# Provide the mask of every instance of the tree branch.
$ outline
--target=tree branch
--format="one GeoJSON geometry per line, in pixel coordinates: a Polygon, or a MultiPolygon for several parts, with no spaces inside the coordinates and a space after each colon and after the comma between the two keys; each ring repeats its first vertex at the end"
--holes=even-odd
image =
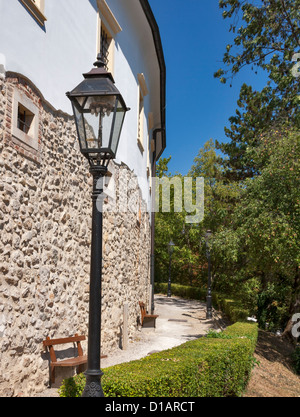
{"type": "Polygon", "coordinates": [[[292,22],[286,9],[284,0],[280,0],[284,13],[288,23],[289,24],[294,38],[297,44],[300,45],[300,40],[297,35],[294,29],[293,23],[292,22]]]}

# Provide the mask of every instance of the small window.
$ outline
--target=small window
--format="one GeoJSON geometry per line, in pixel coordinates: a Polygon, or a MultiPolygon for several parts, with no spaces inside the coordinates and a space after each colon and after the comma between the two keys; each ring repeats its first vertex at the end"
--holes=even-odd
{"type": "Polygon", "coordinates": [[[147,174],[147,178],[149,178],[151,175],[151,165],[150,154],[150,150],[149,135],[148,137],[147,140],[148,138],[147,144],[148,142],[147,151],[147,166],[146,170],[147,174]]]}
{"type": "Polygon", "coordinates": [[[118,33],[122,31],[122,29],[116,19],[111,10],[107,4],[106,0],[97,0],[98,8],[98,23],[97,46],[97,52],[102,54],[106,65],[106,69],[113,74],[114,62],[114,57],[115,41],[114,39],[118,33]]]}
{"type": "Polygon", "coordinates": [[[101,33],[100,48],[100,52],[105,63],[106,69],[109,71],[112,66],[112,62],[113,58],[112,59],[112,54],[110,54],[110,48],[112,40],[112,38],[107,31],[104,26],[103,24],[101,27],[101,33]]]}
{"type": "Polygon", "coordinates": [[[149,136],[149,132],[153,129],[154,123],[153,118],[153,114],[154,113],[150,112],[148,114],[148,129],[147,148],[147,176],[148,178],[151,177],[152,173],[151,166],[151,156],[153,152],[151,147],[152,139],[150,142],[149,136]]]}
{"type": "Polygon", "coordinates": [[[45,26],[45,21],[47,20],[44,14],[45,4],[45,0],[20,0],[21,2],[29,12],[36,20],[41,26],[45,26]]]}
{"type": "Polygon", "coordinates": [[[23,93],[16,88],[15,87],[13,98],[12,128],[12,136],[13,136],[33,149],[38,150],[38,146],[39,124],[39,110],[37,106],[23,93]]]}
{"type": "Polygon", "coordinates": [[[32,0],[39,9],[41,9],[42,5],[43,1],[42,3],[42,0],[32,0]]]}
{"type": "Polygon", "coordinates": [[[138,104],[138,135],[137,139],[138,145],[141,151],[144,152],[144,119],[145,115],[144,106],[144,98],[147,94],[148,96],[148,91],[144,75],[142,74],[138,74],[138,83],[139,81],[138,88],[139,99],[138,104]]]}
{"type": "Polygon", "coordinates": [[[18,112],[17,125],[18,129],[27,134],[29,134],[32,123],[34,118],[34,114],[29,110],[19,103],[18,106],[18,112]]]}
{"type": "Polygon", "coordinates": [[[139,106],[138,125],[138,144],[142,152],[144,151],[143,139],[144,135],[144,99],[140,88],[139,95],[139,106]]]}

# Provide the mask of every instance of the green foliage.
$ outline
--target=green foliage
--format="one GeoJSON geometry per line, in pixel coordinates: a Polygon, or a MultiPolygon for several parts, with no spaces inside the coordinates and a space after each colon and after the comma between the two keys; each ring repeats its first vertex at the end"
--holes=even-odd
{"type": "Polygon", "coordinates": [[[223,60],[224,64],[229,67],[229,71],[220,69],[215,75],[216,77],[228,79],[241,70],[245,65],[250,65],[253,70],[257,73],[257,68],[261,68],[269,73],[271,78],[281,89],[294,87],[291,71],[292,64],[291,59],[293,54],[298,50],[300,42],[300,32],[298,24],[300,17],[300,0],[267,0],[259,1],[219,0],[219,6],[223,11],[223,18],[231,20],[230,30],[235,36],[233,43],[227,45],[223,60]]]}
{"type": "MultiPolygon", "coordinates": [[[[257,325],[242,323],[237,323],[225,330],[229,337],[216,339],[202,338],[188,342],[180,346],[148,356],[140,360],[118,365],[105,369],[102,384],[106,397],[225,397],[240,396],[249,378],[253,362],[253,356],[257,335],[257,325]]],[[[81,374],[72,378],[65,380],[60,390],[60,397],[80,396],[84,387],[85,376],[81,374]]]]}
{"type": "MultiPolygon", "coordinates": [[[[181,297],[186,299],[203,300],[205,299],[207,291],[205,288],[191,286],[176,284],[172,284],[171,287],[171,291],[173,295],[181,297]]],[[[168,284],[166,283],[155,283],[155,292],[158,293],[167,294],[168,284]]]]}
{"type": "Polygon", "coordinates": [[[256,299],[258,319],[261,327],[265,327],[267,321],[270,329],[283,328],[299,296],[299,268],[300,262],[299,241],[300,225],[299,221],[300,153],[300,131],[283,129],[279,131],[270,131],[261,138],[261,144],[252,154],[253,159],[261,162],[262,166],[260,175],[244,183],[244,190],[232,216],[230,228],[222,228],[215,240],[215,249],[222,260],[224,277],[228,276],[226,272],[230,270],[234,273],[232,277],[232,285],[239,286],[239,280],[259,278],[259,282],[256,281],[256,299]]]}
{"type": "MultiPolygon", "coordinates": [[[[155,215],[155,278],[157,282],[165,282],[168,278],[169,265],[168,242],[172,238],[176,245],[175,251],[172,257],[172,282],[186,285],[203,286],[207,279],[207,261],[204,237],[205,231],[209,229],[216,231],[220,225],[229,225],[232,212],[241,191],[239,184],[229,184],[224,181],[222,168],[219,164],[214,144],[211,139],[200,150],[188,175],[195,179],[199,177],[204,177],[205,205],[204,221],[199,224],[186,224],[186,212],[184,208],[180,213],[174,212],[172,205],[170,213],[160,212],[155,215]]],[[[159,160],[157,176],[163,175],[169,178],[173,177],[169,174],[167,168],[168,160],[159,160]]],[[[215,257],[213,264],[216,268],[219,259],[215,257]]]]}
{"type": "Polygon", "coordinates": [[[258,334],[257,326],[256,324],[252,324],[240,322],[238,322],[233,325],[228,327],[228,328],[223,332],[229,336],[234,337],[232,336],[239,337],[245,337],[251,341],[252,348],[253,352],[255,348],[256,347],[258,334]]]}
{"type": "Polygon", "coordinates": [[[247,317],[251,316],[252,310],[245,308],[244,304],[237,298],[236,299],[229,297],[224,294],[215,292],[214,290],[213,295],[213,302],[216,307],[220,310],[225,313],[225,314],[230,320],[234,322],[239,321],[243,321],[247,319],[247,317]]]}
{"type": "Polygon", "coordinates": [[[295,54],[299,53],[300,37],[299,21],[300,17],[300,0],[286,0],[242,1],[220,0],[219,5],[223,12],[223,17],[231,21],[230,31],[235,35],[231,44],[227,45],[223,58],[224,68],[217,71],[214,75],[223,83],[231,79],[247,65],[257,74],[264,73],[268,79],[264,88],[260,91],[254,91],[251,86],[244,84],[241,89],[240,96],[237,104],[239,108],[234,116],[230,118],[231,128],[225,128],[225,133],[231,142],[217,144],[218,149],[228,155],[229,159],[225,162],[228,169],[227,175],[233,179],[243,179],[257,174],[259,169],[249,155],[246,148],[259,146],[259,134],[272,125],[281,125],[284,120],[288,120],[290,124],[300,126],[299,98],[300,90],[299,78],[295,76],[293,69],[295,65],[295,54]]]}
{"type": "Polygon", "coordinates": [[[81,397],[82,394],[85,387],[86,382],[86,378],[84,374],[80,373],[74,377],[69,378],[64,380],[58,391],[60,397],[81,397]]]}
{"type": "Polygon", "coordinates": [[[171,155],[169,158],[160,158],[158,162],[157,161],[156,172],[157,177],[161,178],[161,177],[165,176],[169,176],[170,175],[168,171],[168,163],[169,163],[171,159],[171,155]]]}
{"type": "Polygon", "coordinates": [[[220,339],[218,338],[225,339],[229,339],[233,338],[232,336],[227,334],[224,332],[218,332],[215,330],[209,330],[209,331],[206,336],[208,338],[215,338],[220,339]]]}
{"type": "MultiPolygon", "coordinates": [[[[300,131],[283,126],[276,129],[270,129],[259,135],[259,145],[246,151],[256,167],[259,167],[259,174],[253,178],[240,182],[228,182],[217,157],[211,140],[199,152],[190,171],[191,176],[203,175],[205,180],[205,216],[203,222],[199,225],[184,226],[184,213],[159,213],[156,222],[156,282],[166,282],[168,278],[168,266],[169,259],[166,236],[171,236],[177,245],[172,261],[172,284],[180,284],[205,290],[207,283],[207,260],[203,236],[206,229],[213,230],[213,241],[211,245],[213,272],[213,292],[216,304],[228,314],[234,321],[243,319],[248,315],[257,315],[260,327],[275,330],[284,328],[296,306],[300,296],[300,254],[299,250],[300,224],[300,202],[299,198],[300,180],[300,131]],[[229,301],[238,299],[239,303],[229,301]]],[[[175,286],[172,293],[185,297],[182,289],[175,293],[175,286]]],[[[189,290],[192,298],[196,290],[189,290]]]]}
{"type": "MultiPolygon", "coordinates": [[[[169,268],[169,263],[170,259],[168,251],[168,243],[172,238],[176,246],[172,258],[172,282],[178,282],[186,284],[190,284],[198,281],[199,263],[199,231],[198,225],[186,225],[185,219],[188,213],[184,210],[184,201],[182,201],[182,211],[177,213],[174,209],[174,190],[171,186],[170,201],[171,205],[170,212],[163,212],[161,205],[162,197],[162,189],[160,188],[157,196],[160,202],[160,210],[155,217],[155,274],[157,282],[162,282],[168,280],[169,268]]],[[[178,179],[182,184],[183,178],[179,175],[171,176],[168,170],[168,164],[171,158],[165,159],[161,158],[157,165],[157,176],[160,178],[165,177],[171,179],[178,179]]]]}
{"type": "MultiPolygon", "coordinates": [[[[284,329],[300,302],[300,252],[299,248],[300,226],[300,201],[299,197],[300,181],[300,86],[299,79],[292,70],[295,65],[294,54],[300,51],[300,0],[244,0],[220,0],[219,4],[225,18],[231,21],[232,42],[225,47],[224,66],[215,75],[224,83],[248,65],[253,66],[253,71],[266,74],[266,86],[260,91],[255,91],[251,86],[244,84],[241,89],[236,112],[225,131],[229,140],[224,143],[208,141],[199,151],[188,174],[194,178],[204,176],[205,188],[205,209],[203,222],[199,225],[183,226],[186,213],[158,213],[156,217],[156,231],[155,278],[156,282],[166,282],[168,278],[168,258],[167,245],[170,238],[177,244],[172,263],[172,283],[205,289],[207,284],[207,260],[203,235],[208,228],[214,232],[211,247],[213,290],[216,304],[235,320],[255,314],[261,327],[275,330],[284,329]],[[216,150],[221,150],[224,155],[218,155],[216,150]]],[[[159,163],[159,174],[171,177],[167,169],[168,159],[159,163]]]]}
{"type": "Polygon", "coordinates": [[[275,331],[283,327],[285,322],[287,322],[289,318],[288,309],[288,304],[285,302],[290,292],[291,291],[284,286],[281,289],[278,284],[276,285],[273,283],[267,283],[265,288],[262,290],[258,296],[257,307],[257,314],[259,327],[271,331],[275,331]]]}
{"type": "MultiPolygon", "coordinates": [[[[236,299],[230,298],[223,293],[218,293],[215,291],[213,291],[212,296],[213,303],[216,308],[223,311],[231,322],[243,321],[247,319],[254,312],[250,310],[252,309],[247,309],[242,301],[240,301],[241,297],[236,299]]],[[[206,301],[207,289],[199,287],[188,286],[175,284],[172,284],[171,289],[172,294],[183,298],[199,300],[206,301]]],[[[168,283],[155,283],[155,289],[156,293],[160,293],[167,294],[168,283]]]]}
{"type": "Polygon", "coordinates": [[[297,346],[295,350],[292,355],[292,359],[294,368],[296,372],[296,373],[300,375],[300,346],[297,346]]]}
{"type": "Polygon", "coordinates": [[[239,183],[228,183],[225,178],[224,168],[220,163],[220,159],[217,155],[215,144],[212,140],[208,140],[199,151],[189,172],[189,175],[194,178],[200,177],[204,177],[205,189],[205,217],[203,223],[199,229],[199,239],[203,238],[204,233],[208,229],[216,231],[220,225],[228,225],[230,221],[230,216],[239,197],[241,190],[239,183]]]}

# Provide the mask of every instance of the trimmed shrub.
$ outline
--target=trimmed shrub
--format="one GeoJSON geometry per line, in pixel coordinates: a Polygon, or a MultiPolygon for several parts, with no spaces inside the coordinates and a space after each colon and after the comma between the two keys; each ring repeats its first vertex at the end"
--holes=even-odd
{"type": "MultiPolygon", "coordinates": [[[[203,300],[205,299],[207,290],[200,287],[196,287],[188,286],[177,284],[172,284],[171,289],[172,295],[173,295],[188,299],[203,300]]],[[[155,292],[158,293],[167,294],[168,283],[158,283],[156,284],[155,285],[155,292]]]]}
{"type": "Polygon", "coordinates": [[[230,298],[229,299],[226,295],[215,293],[213,293],[213,303],[216,307],[218,309],[222,311],[232,322],[243,321],[244,321],[251,315],[248,309],[247,309],[238,301],[234,299],[230,298]]]}
{"type": "MultiPolygon", "coordinates": [[[[102,380],[102,386],[106,397],[223,397],[240,396],[247,383],[252,368],[254,351],[257,338],[257,324],[237,323],[228,328],[217,337],[206,337],[187,342],[175,348],[156,353],[139,360],[106,368],[102,380]]],[[[81,374],[65,380],[60,389],[60,397],[81,396],[85,383],[85,376],[81,374]]]]}

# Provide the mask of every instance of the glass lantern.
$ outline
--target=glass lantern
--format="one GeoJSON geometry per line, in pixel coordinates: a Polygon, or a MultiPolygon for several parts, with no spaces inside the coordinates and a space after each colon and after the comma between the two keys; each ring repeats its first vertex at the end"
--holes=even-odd
{"type": "Polygon", "coordinates": [[[81,152],[88,159],[91,166],[107,166],[111,158],[115,158],[118,146],[125,115],[128,109],[118,89],[115,87],[112,75],[105,70],[105,65],[99,55],[97,61],[94,65],[98,68],[93,69],[88,73],[83,75],[85,79],[73,90],[66,94],[72,103],[81,152]]]}

